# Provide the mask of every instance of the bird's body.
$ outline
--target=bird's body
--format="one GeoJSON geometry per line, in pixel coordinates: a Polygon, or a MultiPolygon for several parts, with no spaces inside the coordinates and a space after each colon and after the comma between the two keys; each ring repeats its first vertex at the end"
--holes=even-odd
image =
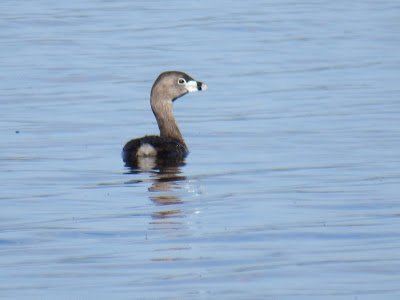
{"type": "Polygon", "coordinates": [[[142,157],[153,157],[162,162],[175,161],[182,161],[188,155],[189,151],[173,115],[172,107],[173,101],[189,92],[194,92],[200,90],[206,90],[207,86],[203,82],[198,82],[185,73],[177,71],[169,71],[160,74],[152,87],[150,100],[152,109],[157,121],[161,136],[149,135],[129,141],[123,148],[123,159],[126,164],[130,166],[138,166],[138,160],[142,157]]]}
{"type": "Polygon", "coordinates": [[[130,141],[124,146],[123,151],[125,153],[124,157],[125,163],[128,160],[134,160],[138,157],[145,156],[155,156],[164,159],[169,159],[182,158],[186,157],[189,152],[187,148],[184,144],[177,140],[172,138],[167,138],[159,136],[153,135],[149,135],[141,138],[138,138],[130,141]]]}

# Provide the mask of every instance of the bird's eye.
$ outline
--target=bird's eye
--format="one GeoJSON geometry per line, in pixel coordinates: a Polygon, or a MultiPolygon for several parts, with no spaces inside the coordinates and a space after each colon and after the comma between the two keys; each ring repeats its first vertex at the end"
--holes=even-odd
{"type": "Polygon", "coordinates": [[[182,78],[179,78],[178,81],[179,84],[183,84],[186,83],[186,80],[182,78]]]}

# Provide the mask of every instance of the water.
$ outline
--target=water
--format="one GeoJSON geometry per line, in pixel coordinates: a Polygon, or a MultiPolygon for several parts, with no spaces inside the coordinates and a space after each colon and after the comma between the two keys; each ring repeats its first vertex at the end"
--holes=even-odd
{"type": "Polygon", "coordinates": [[[3,1],[1,10],[0,135],[1,204],[0,223],[0,297],[6,299],[69,299],[73,298],[112,299],[398,299],[400,295],[400,198],[400,106],[398,81],[400,77],[400,6],[394,1],[366,1],[340,2],[207,1],[192,3],[180,1],[70,1],[66,2],[42,1],[3,1]],[[191,152],[184,166],[165,170],[133,172],[122,164],[120,153],[125,142],[132,138],[158,132],[148,101],[150,89],[159,72],[175,69],[184,71],[209,86],[209,90],[184,96],[175,103],[175,114],[191,152]]]}

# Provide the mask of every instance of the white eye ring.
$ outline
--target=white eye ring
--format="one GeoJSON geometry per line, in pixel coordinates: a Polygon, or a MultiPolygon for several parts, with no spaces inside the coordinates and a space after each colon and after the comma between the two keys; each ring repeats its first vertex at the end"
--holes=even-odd
{"type": "Polygon", "coordinates": [[[179,78],[178,80],[178,84],[180,84],[181,85],[186,83],[186,80],[183,78],[179,78]]]}

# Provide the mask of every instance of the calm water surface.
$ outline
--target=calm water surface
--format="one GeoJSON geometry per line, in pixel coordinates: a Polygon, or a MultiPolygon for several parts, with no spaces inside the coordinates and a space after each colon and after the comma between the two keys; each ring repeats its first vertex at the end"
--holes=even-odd
{"type": "Polygon", "coordinates": [[[394,1],[323,1],[318,3],[299,1],[206,1],[191,3],[180,1],[79,1],[57,2],[45,1],[3,1],[0,13],[0,138],[1,202],[0,225],[0,298],[9,299],[346,299],[400,299],[400,86],[400,5],[394,1]],[[149,93],[153,82],[161,71],[183,70],[208,85],[210,90],[184,96],[175,103],[175,115],[191,151],[185,166],[158,170],[131,170],[124,166],[119,153],[128,139],[159,132],[149,105],[149,93]]]}

